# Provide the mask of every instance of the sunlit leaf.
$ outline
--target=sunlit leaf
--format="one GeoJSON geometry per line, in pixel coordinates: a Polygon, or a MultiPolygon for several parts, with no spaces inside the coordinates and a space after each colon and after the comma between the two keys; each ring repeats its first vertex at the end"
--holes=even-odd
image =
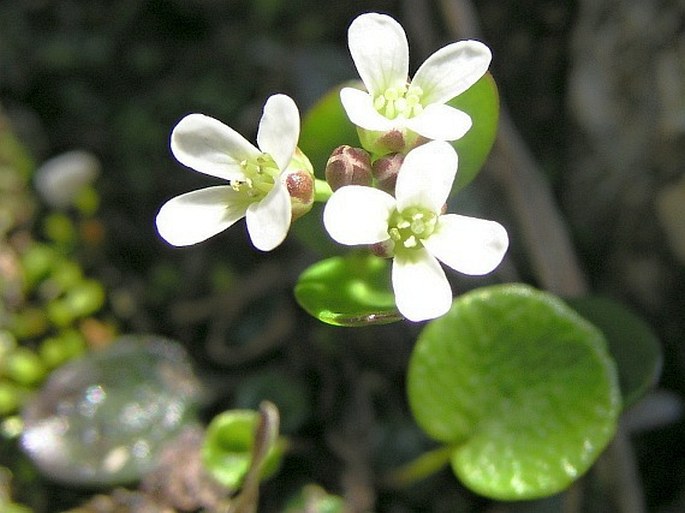
{"type": "MultiPolygon", "coordinates": [[[[255,431],[259,421],[259,413],[252,410],[235,409],[223,412],[215,417],[209,424],[202,449],[202,460],[205,467],[215,479],[228,488],[234,490],[238,489],[241,485],[250,468],[255,440],[255,431]]],[[[267,478],[276,471],[282,458],[284,448],[282,442],[275,442],[268,450],[262,469],[262,477],[267,478]]]]}
{"type": "Polygon", "coordinates": [[[295,288],[295,296],[298,302],[308,313],[326,323],[339,326],[364,326],[372,324],[383,324],[397,321],[403,318],[396,309],[393,292],[390,287],[390,269],[389,260],[379,258],[369,254],[353,253],[345,256],[329,258],[312,265],[302,273],[295,288]]]}
{"type": "Polygon", "coordinates": [[[609,349],[617,365],[624,407],[632,405],[643,396],[657,381],[662,365],[661,345],[653,330],[639,317],[626,307],[607,298],[597,297],[569,300],[570,305],[582,316],[591,322],[603,332],[607,340],[609,349]]]}
{"type": "Polygon", "coordinates": [[[504,500],[540,498],[561,491],[589,468],[613,436],[621,406],[619,385],[614,362],[607,351],[603,334],[556,297],[523,285],[503,285],[479,289],[459,297],[448,314],[429,323],[421,334],[410,361],[408,376],[408,391],[411,408],[418,423],[430,436],[453,447],[451,462],[454,472],[464,484],[479,494],[504,500]]]}

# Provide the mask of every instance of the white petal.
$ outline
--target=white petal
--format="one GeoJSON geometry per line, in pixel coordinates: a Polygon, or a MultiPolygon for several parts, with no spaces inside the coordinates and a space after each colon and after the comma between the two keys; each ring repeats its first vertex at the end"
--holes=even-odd
{"type": "Polygon", "coordinates": [[[398,87],[406,84],[408,73],[409,51],[405,32],[399,23],[389,16],[375,13],[367,13],[359,16],[353,21],[348,30],[348,45],[357,70],[368,91],[374,96],[385,91],[388,87],[398,87]]]}
{"type": "Polygon", "coordinates": [[[355,125],[367,130],[378,131],[387,131],[392,129],[395,125],[395,123],[381,115],[373,106],[372,99],[369,94],[356,88],[347,87],[340,90],[340,96],[341,102],[350,121],[355,125]]]}
{"type": "Polygon", "coordinates": [[[399,171],[396,186],[397,207],[399,211],[412,207],[423,207],[436,213],[440,212],[448,197],[457,171],[458,159],[456,152],[449,143],[442,141],[431,141],[412,150],[407,154],[399,171]]]}
{"type": "Polygon", "coordinates": [[[248,231],[253,245],[258,249],[264,251],[270,251],[282,243],[286,237],[291,223],[292,211],[290,197],[285,186],[278,179],[272,190],[260,202],[251,204],[247,209],[246,220],[248,231]]]}
{"type": "Polygon", "coordinates": [[[422,242],[431,254],[450,267],[465,274],[472,275],[482,275],[493,271],[501,262],[508,248],[508,237],[506,229],[498,222],[453,214],[440,216],[435,232],[422,242]]]}
{"type": "Polygon", "coordinates": [[[162,206],[156,218],[156,223],[159,234],[168,242],[175,246],[184,246],[199,243],[228,228],[244,216],[249,202],[245,201],[244,196],[236,192],[229,186],[216,186],[190,192],[171,199],[162,206]]]}
{"type": "Polygon", "coordinates": [[[427,106],[420,115],[407,120],[405,124],[409,129],[429,139],[437,140],[452,141],[459,139],[465,135],[472,126],[472,121],[470,116],[464,112],[445,104],[436,104],[435,103],[427,106]]]}
{"type": "Polygon", "coordinates": [[[236,131],[213,118],[200,114],[190,114],[182,119],[173,130],[171,136],[171,150],[178,161],[195,170],[213,176],[230,180],[242,179],[244,175],[239,165],[242,160],[255,157],[260,154],[259,150],[236,131]]]}
{"type": "Polygon", "coordinates": [[[412,85],[418,86],[424,91],[420,102],[425,106],[431,103],[444,103],[465,91],[479,80],[485,73],[490,65],[491,53],[487,46],[477,41],[468,40],[452,43],[442,48],[430,56],[418,69],[412,81],[412,85]]]}
{"type": "Polygon", "coordinates": [[[280,170],[284,170],[290,162],[298,142],[300,129],[300,120],[298,108],[291,98],[281,93],[270,97],[265,104],[257,135],[257,142],[260,149],[272,157],[280,170]]]}
{"type": "Polygon", "coordinates": [[[370,187],[351,185],[336,190],[325,206],[323,217],[324,224],[331,237],[339,243],[348,245],[371,244],[388,239],[388,220],[395,205],[395,198],[380,190],[370,187]]]}
{"type": "Polygon", "coordinates": [[[398,253],[394,259],[392,269],[392,280],[395,297],[395,301],[399,311],[408,319],[415,322],[439,317],[448,311],[452,302],[452,292],[443,270],[437,260],[423,248],[402,253],[398,253]]]}

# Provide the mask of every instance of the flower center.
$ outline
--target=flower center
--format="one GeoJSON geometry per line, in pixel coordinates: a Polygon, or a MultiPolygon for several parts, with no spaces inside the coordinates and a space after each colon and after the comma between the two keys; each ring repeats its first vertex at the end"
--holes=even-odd
{"type": "Polygon", "coordinates": [[[395,244],[395,248],[416,249],[422,247],[421,240],[427,238],[434,232],[438,218],[437,214],[424,208],[416,207],[411,207],[400,212],[396,211],[390,216],[388,234],[395,244]]]}
{"type": "Polygon", "coordinates": [[[276,179],[280,172],[272,157],[265,153],[263,153],[254,159],[248,160],[243,160],[240,164],[245,176],[245,180],[231,180],[230,185],[236,192],[240,192],[253,199],[260,199],[267,195],[272,189],[276,179]]]}
{"type": "Polygon", "coordinates": [[[403,85],[398,87],[390,87],[381,94],[374,98],[374,108],[385,117],[389,119],[394,119],[398,117],[409,118],[419,115],[422,111],[423,107],[420,102],[423,92],[420,87],[411,85],[403,85]]]}

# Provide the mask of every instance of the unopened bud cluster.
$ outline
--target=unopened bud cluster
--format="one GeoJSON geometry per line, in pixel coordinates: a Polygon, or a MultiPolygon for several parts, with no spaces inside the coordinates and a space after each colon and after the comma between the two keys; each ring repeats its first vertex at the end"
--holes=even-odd
{"type": "Polygon", "coordinates": [[[399,153],[392,153],[375,160],[372,167],[373,171],[373,175],[377,183],[378,188],[393,195],[395,191],[395,186],[400,168],[404,160],[404,155],[399,153]]]}
{"type": "Polygon", "coordinates": [[[350,147],[346,144],[335,149],[328,160],[325,171],[326,180],[333,191],[348,185],[375,186],[393,195],[398,173],[404,159],[404,155],[400,153],[393,153],[387,154],[371,162],[371,158],[368,152],[361,148],[350,147]]]}
{"type": "Polygon", "coordinates": [[[349,146],[350,145],[342,145],[335,149],[328,160],[326,165],[325,174],[326,180],[333,191],[334,191],[345,185],[359,185],[370,186],[372,183],[372,168],[369,153],[362,149],[349,146]]]}
{"type": "Polygon", "coordinates": [[[386,131],[375,131],[358,128],[357,130],[361,145],[370,152],[376,158],[393,153],[400,153],[405,154],[417,147],[429,141],[430,140],[408,129],[393,129],[386,131]]]}

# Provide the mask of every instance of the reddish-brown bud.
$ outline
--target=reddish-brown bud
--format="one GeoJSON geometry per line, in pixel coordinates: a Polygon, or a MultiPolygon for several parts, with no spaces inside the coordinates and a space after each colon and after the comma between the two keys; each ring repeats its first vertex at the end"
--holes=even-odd
{"type": "Polygon", "coordinates": [[[417,134],[416,135],[416,136],[409,146],[408,144],[406,149],[405,154],[415,148],[427,143],[431,141],[431,140],[421,135],[417,134]]]}
{"type": "Polygon", "coordinates": [[[334,191],[346,185],[371,185],[372,181],[372,172],[369,154],[364,149],[343,145],[335,149],[328,160],[325,171],[326,180],[333,191],[334,191]]]}
{"type": "Polygon", "coordinates": [[[377,140],[377,145],[385,150],[384,153],[390,152],[391,153],[401,152],[406,150],[407,142],[402,131],[395,129],[393,129],[380,136],[377,140]]]}
{"type": "Polygon", "coordinates": [[[287,174],[285,178],[285,184],[288,192],[291,198],[292,212],[292,217],[293,221],[310,211],[314,200],[314,180],[311,174],[305,170],[295,170],[287,174]]]}
{"type": "Polygon", "coordinates": [[[376,256],[383,258],[390,258],[394,256],[394,252],[395,244],[392,239],[388,238],[387,240],[376,243],[369,246],[370,251],[376,256]]]}
{"type": "Polygon", "coordinates": [[[389,154],[378,159],[373,164],[373,174],[377,182],[379,188],[389,193],[394,195],[396,181],[399,170],[404,160],[404,155],[397,153],[389,154]]]}

